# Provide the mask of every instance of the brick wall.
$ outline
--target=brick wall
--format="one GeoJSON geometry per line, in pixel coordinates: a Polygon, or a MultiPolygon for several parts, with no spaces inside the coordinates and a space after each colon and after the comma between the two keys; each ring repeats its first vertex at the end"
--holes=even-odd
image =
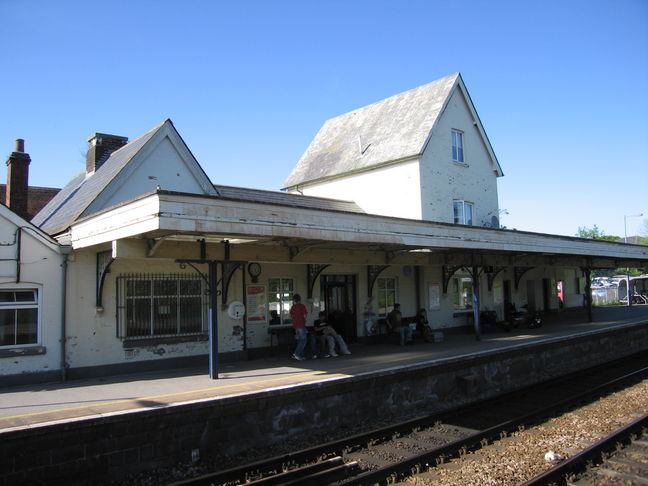
{"type": "Polygon", "coordinates": [[[98,479],[118,478],[130,473],[189,459],[192,449],[200,449],[202,453],[236,454],[252,447],[264,447],[295,436],[312,434],[316,430],[342,427],[362,420],[399,417],[405,411],[430,413],[470,402],[644,350],[648,347],[648,324],[625,326],[570,338],[558,338],[538,344],[529,344],[509,352],[494,351],[469,357],[454,358],[366,375],[196,403],[88,419],[0,433],[0,484],[91,485],[98,479]]]}

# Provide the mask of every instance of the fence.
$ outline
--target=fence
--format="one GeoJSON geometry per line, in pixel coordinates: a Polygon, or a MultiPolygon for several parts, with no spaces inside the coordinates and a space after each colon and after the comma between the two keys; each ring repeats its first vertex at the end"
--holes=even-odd
{"type": "Polygon", "coordinates": [[[606,287],[604,288],[592,288],[592,305],[599,306],[610,305],[619,303],[619,287],[606,287]]]}

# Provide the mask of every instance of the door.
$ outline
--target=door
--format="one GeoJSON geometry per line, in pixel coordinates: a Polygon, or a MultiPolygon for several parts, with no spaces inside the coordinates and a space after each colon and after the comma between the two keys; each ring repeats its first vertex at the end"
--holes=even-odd
{"type": "Polygon", "coordinates": [[[511,296],[511,280],[503,280],[503,295],[504,317],[505,321],[509,322],[511,318],[511,303],[512,305],[511,296]]]}
{"type": "Polygon", "coordinates": [[[551,280],[544,277],[542,281],[543,301],[543,311],[547,312],[551,310],[551,302],[550,300],[552,295],[551,286],[551,280]]]}
{"type": "Polygon", "coordinates": [[[536,303],[535,286],[535,282],[532,280],[527,280],[527,302],[528,306],[527,308],[529,312],[535,312],[537,309],[536,303]]]}
{"type": "Polygon", "coordinates": [[[323,309],[326,313],[328,321],[345,340],[347,343],[357,341],[356,297],[356,279],[354,275],[324,275],[320,277],[320,290],[324,307],[323,309]]]}

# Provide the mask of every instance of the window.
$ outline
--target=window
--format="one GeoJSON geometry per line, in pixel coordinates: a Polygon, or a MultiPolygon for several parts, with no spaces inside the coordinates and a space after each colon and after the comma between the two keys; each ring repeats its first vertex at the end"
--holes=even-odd
{"type": "Polygon", "coordinates": [[[0,346],[10,346],[38,344],[38,324],[39,316],[38,293],[37,289],[17,289],[15,290],[4,290],[0,291],[0,346]]]}
{"type": "Polygon", "coordinates": [[[268,281],[268,298],[270,317],[270,325],[287,324],[291,323],[289,311],[293,301],[294,289],[294,279],[290,278],[270,278],[268,281]]]}
{"type": "Polygon", "coordinates": [[[393,277],[386,277],[376,279],[376,295],[378,307],[378,315],[385,317],[393,308],[394,303],[398,302],[397,283],[397,279],[393,277]]]}
{"type": "Polygon", "coordinates": [[[453,161],[464,163],[463,137],[463,133],[457,130],[452,130],[452,155],[453,161]]]}
{"type": "Polygon", "coordinates": [[[471,277],[458,277],[453,279],[453,302],[455,310],[470,310],[473,306],[473,286],[471,277]]]}
{"type": "Polygon", "coordinates": [[[119,317],[119,336],[125,338],[165,337],[206,333],[207,327],[208,293],[203,279],[193,275],[126,275],[117,278],[119,317]]]}
{"type": "Polygon", "coordinates": [[[474,207],[473,203],[461,200],[453,200],[454,222],[456,224],[473,225],[473,219],[474,207]]]}

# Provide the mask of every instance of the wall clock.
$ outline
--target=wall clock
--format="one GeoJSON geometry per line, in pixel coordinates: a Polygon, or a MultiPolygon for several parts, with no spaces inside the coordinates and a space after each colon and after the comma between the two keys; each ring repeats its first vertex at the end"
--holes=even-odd
{"type": "Polygon", "coordinates": [[[248,272],[250,276],[251,276],[254,283],[256,283],[257,279],[261,272],[261,266],[259,263],[253,262],[248,265],[248,272]]]}

